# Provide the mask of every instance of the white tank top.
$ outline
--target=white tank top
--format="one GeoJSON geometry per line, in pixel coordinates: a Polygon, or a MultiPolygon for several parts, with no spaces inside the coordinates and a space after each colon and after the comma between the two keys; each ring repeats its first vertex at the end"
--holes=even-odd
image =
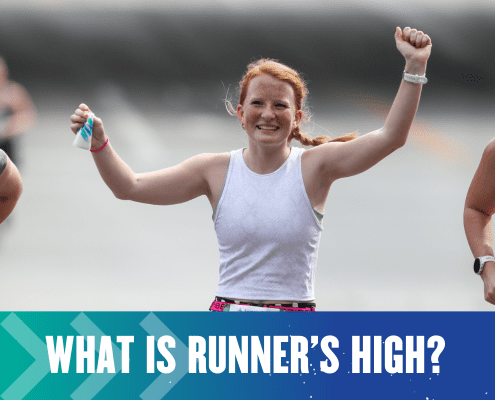
{"type": "Polygon", "coordinates": [[[283,165],[273,173],[261,175],[250,170],[243,159],[243,149],[232,151],[224,186],[214,214],[214,224],[219,244],[220,258],[220,277],[217,296],[252,300],[273,300],[306,301],[314,299],[314,280],[320,234],[323,228],[320,222],[314,213],[305,189],[301,169],[301,156],[304,149],[292,147],[290,155],[283,165]]]}

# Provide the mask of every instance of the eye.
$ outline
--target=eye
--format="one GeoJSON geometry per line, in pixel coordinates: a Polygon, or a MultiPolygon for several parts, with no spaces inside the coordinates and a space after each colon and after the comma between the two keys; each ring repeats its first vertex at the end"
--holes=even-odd
{"type": "Polygon", "coordinates": [[[285,108],[289,107],[287,105],[282,103],[278,103],[277,106],[277,107],[281,107],[285,108]]]}
{"type": "Polygon", "coordinates": [[[256,105],[260,105],[262,103],[260,101],[256,100],[257,101],[253,101],[252,104],[256,105]]]}

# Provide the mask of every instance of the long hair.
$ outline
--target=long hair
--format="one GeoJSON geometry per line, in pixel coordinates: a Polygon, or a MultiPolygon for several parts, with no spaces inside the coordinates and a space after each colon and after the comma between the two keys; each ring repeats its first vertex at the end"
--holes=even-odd
{"type": "MultiPolygon", "coordinates": [[[[300,113],[300,122],[306,122],[310,120],[310,113],[305,103],[307,98],[308,92],[307,86],[305,82],[295,70],[273,59],[260,59],[249,64],[246,72],[239,83],[240,94],[239,95],[238,105],[243,105],[246,97],[249,84],[252,79],[263,74],[266,74],[285,82],[289,83],[293,89],[295,96],[296,113],[300,113]]],[[[293,139],[299,140],[303,146],[316,146],[328,142],[347,142],[357,137],[356,132],[340,136],[332,139],[328,136],[320,136],[316,138],[312,138],[305,132],[301,132],[299,123],[292,131],[288,139],[289,143],[293,139]]],[[[225,102],[227,110],[231,115],[237,115],[236,110],[227,98],[225,102]]]]}

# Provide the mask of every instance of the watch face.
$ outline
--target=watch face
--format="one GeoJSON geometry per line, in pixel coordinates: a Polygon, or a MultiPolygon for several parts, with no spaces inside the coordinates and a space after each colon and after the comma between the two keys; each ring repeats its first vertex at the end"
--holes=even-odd
{"type": "Polygon", "coordinates": [[[479,274],[481,263],[479,259],[477,258],[476,257],[474,264],[474,272],[477,274],[479,274]]]}

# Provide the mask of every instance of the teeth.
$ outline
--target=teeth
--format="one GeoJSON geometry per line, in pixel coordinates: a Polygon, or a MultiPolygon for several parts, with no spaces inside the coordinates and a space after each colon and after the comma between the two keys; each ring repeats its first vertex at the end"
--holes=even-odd
{"type": "Polygon", "coordinates": [[[278,127],[266,126],[258,126],[258,129],[267,130],[274,130],[278,129],[278,127]]]}

